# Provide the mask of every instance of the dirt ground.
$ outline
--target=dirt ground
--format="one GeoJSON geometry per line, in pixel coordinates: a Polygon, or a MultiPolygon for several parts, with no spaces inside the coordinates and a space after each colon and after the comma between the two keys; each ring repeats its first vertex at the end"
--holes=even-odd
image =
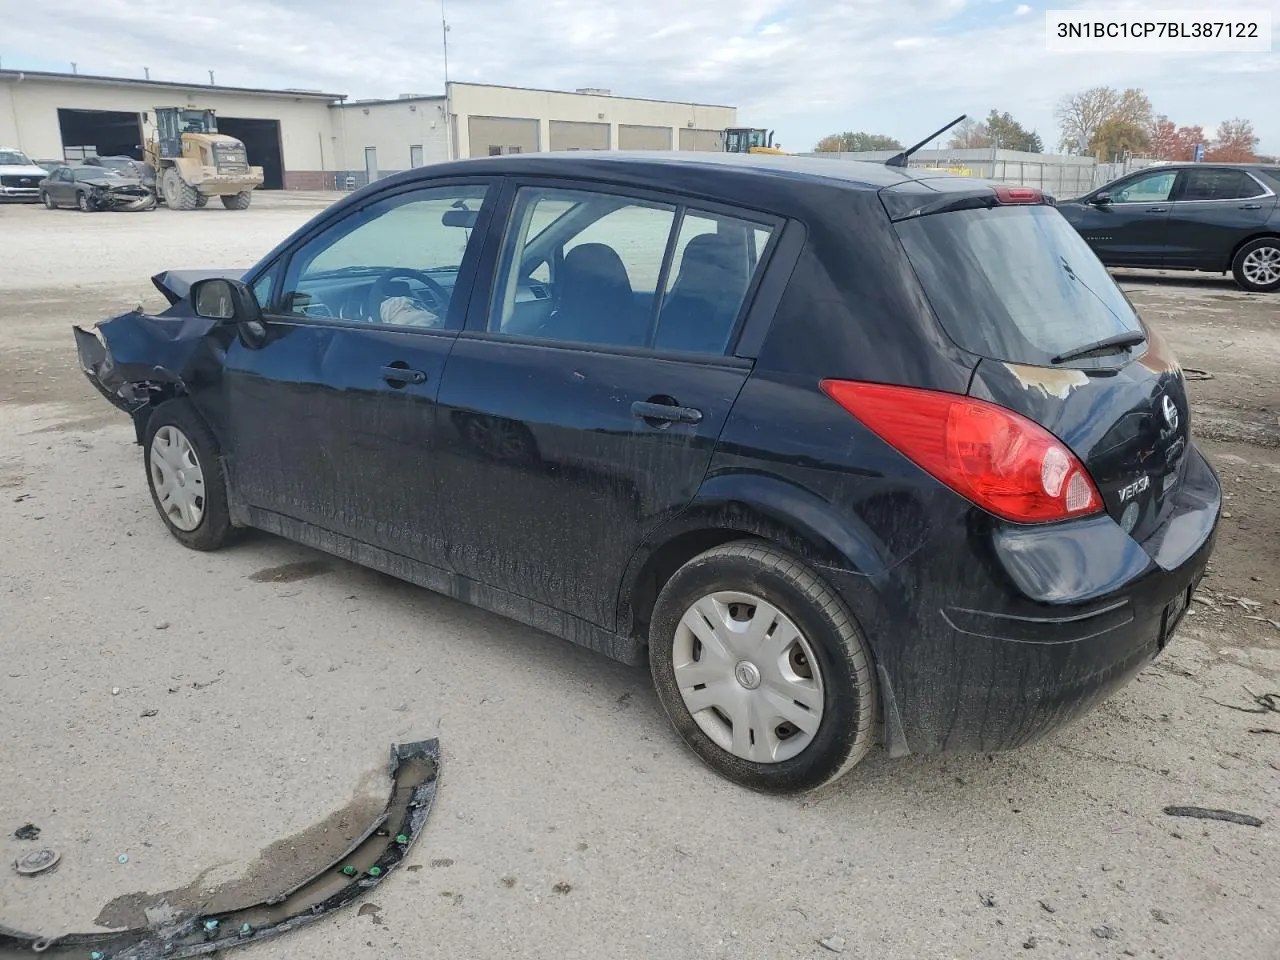
{"type": "Polygon", "coordinates": [[[1255,695],[1280,691],[1280,295],[1246,296],[1219,278],[1126,274],[1121,280],[1142,313],[1167,335],[1194,380],[1194,430],[1224,478],[1228,500],[1212,574],[1167,654],[1090,716],[1032,747],[1004,755],[888,760],[879,752],[840,784],[804,800],[759,797],[721,782],[681,748],[658,708],[646,676],[526,628],[263,534],[216,555],[187,552],[166,534],[150,503],[129,424],[92,390],[76,366],[70,326],[158,300],[147,277],[166,268],[248,265],[331,198],[263,194],[251,210],[85,215],[0,205],[0,906],[0,925],[52,935],[130,923],[159,898],[187,908],[280,891],[341,852],[386,799],[388,744],[438,736],[444,750],[439,800],[406,869],[391,874],[372,898],[381,912],[349,912],[244,953],[247,958],[339,956],[770,958],[844,954],[869,960],[1008,957],[1280,958],[1280,714],[1247,712],[1255,695]],[[1262,828],[1166,816],[1167,804],[1223,808],[1263,818],[1262,828]],[[56,872],[19,878],[9,862],[40,845],[61,852],[56,872]],[[42,830],[37,841],[17,841],[12,832],[30,821],[42,830]]]}

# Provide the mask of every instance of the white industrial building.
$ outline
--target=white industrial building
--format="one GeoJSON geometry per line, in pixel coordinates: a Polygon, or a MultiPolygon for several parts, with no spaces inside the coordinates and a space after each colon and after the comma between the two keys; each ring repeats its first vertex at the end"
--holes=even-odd
{"type": "Polygon", "coordinates": [[[143,116],[158,106],[191,106],[216,110],[220,130],[244,141],[252,164],[264,166],[266,189],[321,189],[344,186],[409,168],[450,159],[506,153],[569,150],[720,150],[722,131],[737,124],[735,107],[616,97],[606,90],[590,89],[567,92],[450,82],[443,95],[406,95],[390,100],[350,100],[344,95],[312,90],[272,90],[43,72],[0,70],[0,146],[16,147],[36,161],[78,160],[90,155],[140,154],[143,116]]]}

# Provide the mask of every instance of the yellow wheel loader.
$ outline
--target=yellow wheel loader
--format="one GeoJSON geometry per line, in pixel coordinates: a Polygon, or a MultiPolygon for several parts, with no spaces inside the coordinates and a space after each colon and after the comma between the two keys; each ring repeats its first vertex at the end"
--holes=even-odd
{"type": "Polygon", "coordinates": [[[212,196],[219,197],[226,209],[246,210],[252,201],[252,191],[264,183],[263,167],[249,165],[246,148],[240,140],[217,132],[215,112],[209,109],[170,107],[157,107],[154,111],[154,126],[148,124],[146,135],[146,161],[154,168],[156,192],[171,210],[189,210],[204,207],[212,196]]]}
{"type": "Polygon", "coordinates": [[[725,130],[723,138],[723,152],[736,153],[786,155],[782,149],[773,146],[773,131],[759,128],[730,128],[725,130]]]}

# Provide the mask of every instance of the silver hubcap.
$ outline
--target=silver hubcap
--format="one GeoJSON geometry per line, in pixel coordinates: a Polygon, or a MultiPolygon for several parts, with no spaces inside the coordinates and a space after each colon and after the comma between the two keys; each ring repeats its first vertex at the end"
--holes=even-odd
{"type": "Polygon", "coordinates": [[[1252,283],[1259,285],[1265,285],[1273,283],[1280,279],[1280,247],[1265,246],[1254,250],[1247,254],[1242,265],[1242,273],[1252,283]]]}
{"type": "Polygon", "coordinates": [[[794,758],[811,743],[821,724],[824,699],[821,673],[809,643],[786,615],[763,599],[745,593],[722,591],[705,596],[686,611],[677,629],[673,647],[674,676],[683,701],[699,728],[723,749],[744,760],[760,763],[775,763],[794,758]]]}
{"type": "Polygon", "coordinates": [[[177,529],[188,532],[196,529],[202,521],[205,509],[205,490],[203,473],[194,449],[186,435],[175,426],[167,425],[157,431],[150,448],[150,467],[153,486],[162,512],[177,529]]]}

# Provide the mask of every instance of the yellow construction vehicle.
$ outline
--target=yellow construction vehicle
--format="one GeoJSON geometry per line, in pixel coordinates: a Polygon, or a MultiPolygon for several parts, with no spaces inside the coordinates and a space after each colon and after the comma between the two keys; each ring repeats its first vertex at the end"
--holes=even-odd
{"type": "Polygon", "coordinates": [[[146,131],[146,160],[154,168],[157,193],[171,209],[192,210],[206,205],[210,197],[218,196],[227,209],[244,210],[250,206],[253,190],[264,183],[263,167],[249,165],[245,144],[236,138],[218,133],[215,114],[211,109],[171,107],[157,107],[154,111],[154,124],[148,123],[146,131]]]}
{"type": "Polygon", "coordinates": [[[773,139],[774,131],[757,128],[730,128],[725,130],[723,140],[723,151],[731,153],[767,154],[783,155],[785,151],[773,146],[773,139]]]}

